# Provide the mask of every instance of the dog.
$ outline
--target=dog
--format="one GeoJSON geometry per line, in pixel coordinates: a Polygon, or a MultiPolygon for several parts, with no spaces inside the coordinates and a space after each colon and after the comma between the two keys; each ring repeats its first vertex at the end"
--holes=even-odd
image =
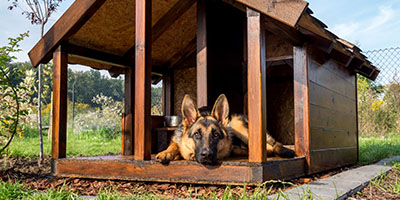
{"type": "MultiPolygon", "coordinates": [[[[171,161],[180,159],[196,161],[202,164],[208,165],[212,165],[216,164],[218,160],[222,160],[232,154],[241,155],[248,155],[248,150],[233,144],[233,139],[237,138],[246,145],[248,145],[248,119],[246,115],[235,115],[229,116],[229,106],[228,101],[225,95],[221,94],[217,99],[211,111],[204,107],[198,109],[195,103],[189,95],[185,95],[182,104],[181,110],[183,119],[177,130],[176,129],[171,139],[171,142],[167,149],[157,154],[155,160],[165,164],[171,161]]],[[[274,139],[269,133],[266,134],[267,150],[267,155],[275,155],[286,158],[290,158],[295,156],[294,151],[285,147],[274,139]]]]}

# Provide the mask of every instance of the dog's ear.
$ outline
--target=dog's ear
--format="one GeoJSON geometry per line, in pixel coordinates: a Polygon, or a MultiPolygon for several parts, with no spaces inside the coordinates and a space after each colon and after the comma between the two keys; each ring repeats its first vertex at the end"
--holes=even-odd
{"type": "Polygon", "coordinates": [[[217,99],[212,110],[211,115],[212,116],[216,119],[217,119],[220,124],[224,126],[225,126],[228,124],[229,118],[229,106],[228,101],[225,95],[223,94],[221,94],[217,99]]]}
{"type": "Polygon", "coordinates": [[[190,96],[186,94],[183,99],[182,104],[181,110],[182,112],[183,120],[182,120],[185,126],[191,126],[197,119],[200,115],[196,105],[190,96]]]}

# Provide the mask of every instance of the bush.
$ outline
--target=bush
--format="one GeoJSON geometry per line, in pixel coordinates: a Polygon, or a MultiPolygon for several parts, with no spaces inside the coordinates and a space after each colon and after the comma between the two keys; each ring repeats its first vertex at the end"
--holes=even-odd
{"type": "Polygon", "coordinates": [[[358,106],[359,128],[360,134],[365,135],[383,135],[391,133],[400,131],[400,84],[392,82],[384,86],[375,86],[369,81],[365,78],[360,76],[357,81],[358,95],[358,106]]]}
{"type": "Polygon", "coordinates": [[[76,116],[73,126],[74,134],[81,134],[84,136],[89,134],[93,134],[103,136],[108,138],[118,136],[121,132],[122,125],[121,121],[123,105],[122,102],[114,101],[111,97],[107,97],[102,94],[95,96],[92,101],[100,105],[100,107],[85,113],[81,113],[76,116]]]}

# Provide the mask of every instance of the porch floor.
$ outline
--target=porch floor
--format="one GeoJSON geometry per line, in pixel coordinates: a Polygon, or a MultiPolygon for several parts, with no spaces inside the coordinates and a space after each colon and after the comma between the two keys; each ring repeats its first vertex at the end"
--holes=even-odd
{"type": "Polygon", "coordinates": [[[239,158],[229,158],[217,165],[203,165],[193,161],[173,161],[166,165],[161,164],[153,160],[141,161],[134,160],[132,156],[109,155],[105,156],[80,157],[57,159],[52,160],[52,171],[54,176],[85,178],[108,179],[140,181],[163,182],[190,183],[209,184],[256,185],[268,180],[275,179],[285,180],[305,175],[305,157],[298,157],[290,159],[284,159],[276,157],[268,158],[268,161],[264,163],[249,163],[245,157],[239,158]]]}

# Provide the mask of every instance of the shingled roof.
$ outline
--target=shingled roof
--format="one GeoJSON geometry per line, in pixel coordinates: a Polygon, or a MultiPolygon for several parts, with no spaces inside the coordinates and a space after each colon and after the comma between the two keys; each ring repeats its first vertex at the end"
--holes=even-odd
{"type": "MultiPolygon", "coordinates": [[[[45,35],[32,49],[29,54],[33,66],[49,62],[55,49],[61,44],[65,44],[69,54],[68,63],[83,64],[98,69],[117,70],[124,67],[133,66],[135,39],[135,1],[129,0],[76,0],[45,35]]],[[[301,0],[221,0],[238,8],[250,7],[266,15],[276,27],[296,43],[296,41],[305,39],[309,42],[323,51],[332,58],[370,79],[375,80],[381,70],[371,64],[359,48],[353,44],[338,37],[334,34],[327,30],[327,26],[312,15],[312,11],[308,7],[308,2],[301,0]]],[[[153,69],[170,67],[180,62],[182,56],[188,55],[196,51],[196,0],[152,0],[152,38],[153,42],[152,55],[153,69]]]]}

